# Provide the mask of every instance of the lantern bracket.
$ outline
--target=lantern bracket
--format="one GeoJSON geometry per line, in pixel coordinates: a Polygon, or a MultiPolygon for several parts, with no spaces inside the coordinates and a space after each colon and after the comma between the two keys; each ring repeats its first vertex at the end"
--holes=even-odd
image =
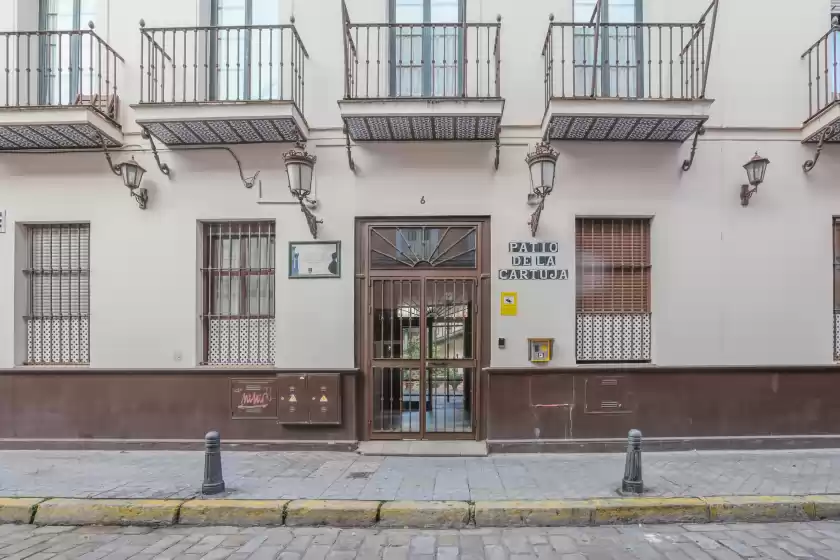
{"type": "Polygon", "coordinates": [[[541,213],[544,208],[545,203],[546,195],[541,195],[543,196],[539,196],[539,202],[536,209],[532,214],[528,223],[530,227],[532,237],[536,237],[536,234],[538,230],[541,213]]]}
{"type": "Polygon", "coordinates": [[[819,140],[814,157],[803,164],[802,168],[805,173],[809,173],[816,165],[819,159],[824,146],[825,141],[829,136],[833,129],[833,127],[827,127],[822,133],[819,140]]]}
{"type": "Polygon", "coordinates": [[[317,219],[307,206],[306,202],[310,202],[305,197],[301,197],[299,200],[301,211],[305,216],[306,221],[313,239],[317,239],[318,231],[318,224],[323,224],[323,219],[317,219]]]}
{"type": "Polygon", "coordinates": [[[352,155],[352,151],[349,132],[349,128],[345,122],[343,129],[346,141],[346,148],[349,168],[354,174],[356,171],[356,166],[352,155]]]}
{"type": "Polygon", "coordinates": [[[113,163],[112,158],[107,146],[107,143],[101,133],[99,135],[103,150],[108,166],[113,173],[118,176],[121,176],[121,171],[119,167],[113,163]]]}
{"type": "Polygon", "coordinates": [[[758,188],[757,186],[752,188],[746,184],[742,184],[740,193],[741,205],[744,207],[748,206],[750,198],[757,192],[758,188]]]}
{"type": "Polygon", "coordinates": [[[165,175],[169,177],[171,173],[171,169],[169,168],[168,164],[161,162],[156,146],[150,133],[146,128],[141,128],[141,135],[143,139],[149,140],[151,149],[153,153],[153,156],[158,166],[160,171],[165,175]]]}
{"type": "Polygon", "coordinates": [[[496,171],[499,169],[500,159],[500,137],[501,129],[499,125],[497,125],[495,139],[495,151],[494,168],[496,171]]]}
{"type": "Polygon", "coordinates": [[[704,126],[701,125],[695,134],[690,153],[689,159],[684,160],[682,167],[682,171],[685,172],[689,171],[693,164],[697,148],[698,140],[701,135],[705,134],[706,131],[704,126]]]}

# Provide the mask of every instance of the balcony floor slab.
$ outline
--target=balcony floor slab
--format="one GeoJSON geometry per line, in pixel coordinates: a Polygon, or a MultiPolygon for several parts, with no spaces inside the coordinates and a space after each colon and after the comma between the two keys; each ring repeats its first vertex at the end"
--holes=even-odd
{"type": "Polygon", "coordinates": [[[110,147],[117,147],[123,145],[123,135],[119,126],[92,109],[80,106],[67,106],[65,107],[11,107],[0,109],[0,150],[17,150],[86,149],[101,148],[103,140],[110,147]]]}
{"type": "Polygon", "coordinates": [[[611,141],[684,142],[693,136],[708,118],[712,100],[651,100],[587,99],[554,99],[550,100],[543,119],[542,127],[543,137],[550,140],[595,141],[611,141]]]}
{"type": "Polygon", "coordinates": [[[310,135],[307,123],[295,104],[281,101],[277,102],[245,102],[191,103],[150,103],[133,105],[138,124],[166,145],[209,145],[275,143],[306,141],[310,135]]]}

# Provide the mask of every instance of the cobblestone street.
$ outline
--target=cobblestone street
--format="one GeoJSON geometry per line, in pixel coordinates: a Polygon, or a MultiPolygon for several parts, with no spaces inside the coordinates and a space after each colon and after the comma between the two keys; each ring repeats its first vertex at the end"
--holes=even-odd
{"type": "Polygon", "coordinates": [[[68,527],[0,526],[0,558],[7,560],[129,560],[199,559],[216,560],[326,560],[375,559],[392,560],[409,559],[518,560],[555,558],[563,560],[661,559],[666,560],[734,560],[747,558],[840,560],[840,522],[816,522],[797,524],[603,527],[599,528],[503,529],[467,529],[459,531],[375,530],[315,528],[306,529],[209,527],[202,528],[68,527]]]}
{"type": "MultiPolygon", "coordinates": [[[[461,500],[533,500],[614,497],[624,471],[625,454],[515,454],[484,457],[374,457],[335,452],[224,452],[222,457],[228,498],[244,499],[461,500]]],[[[0,451],[0,496],[100,498],[190,498],[198,495],[203,474],[203,452],[183,451],[0,451]],[[97,474],[91,476],[92,464],[97,474]]],[[[840,494],[840,450],[753,451],[649,452],[644,454],[644,477],[647,496],[695,496],[840,494]]]]}

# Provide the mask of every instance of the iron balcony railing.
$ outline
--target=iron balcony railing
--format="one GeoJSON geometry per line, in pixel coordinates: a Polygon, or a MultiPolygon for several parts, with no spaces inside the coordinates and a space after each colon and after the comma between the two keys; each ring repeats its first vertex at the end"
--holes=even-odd
{"type": "Polygon", "coordinates": [[[116,123],[118,114],[118,72],[125,60],[95,33],[92,22],[87,30],[0,32],[0,62],[3,66],[3,72],[0,76],[0,108],[87,106],[116,123]]]}
{"type": "Polygon", "coordinates": [[[840,99],[840,73],[838,67],[838,61],[840,53],[840,26],[833,26],[830,30],[804,52],[801,58],[807,61],[808,69],[809,120],[840,99]]]}
{"type": "Polygon", "coordinates": [[[704,99],[705,95],[717,16],[718,0],[714,0],[697,23],[600,23],[600,0],[588,23],[567,23],[551,21],[543,47],[545,94],[546,103],[556,98],[676,99],[683,100],[704,99]]]}
{"type": "Polygon", "coordinates": [[[354,24],[350,20],[346,7],[342,1],[344,29],[345,99],[434,98],[496,99],[501,97],[500,55],[501,19],[491,23],[377,23],[354,24]]]}
{"type": "Polygon", "coordinates": [[[243,102],[263,102],[292,101],[302,113],[304,109],[305,63],[309,56],[294,25],[209,26],[201,27],[147,28],[141,20],[140,103],[197,103],[230,101],[243,102]]]}

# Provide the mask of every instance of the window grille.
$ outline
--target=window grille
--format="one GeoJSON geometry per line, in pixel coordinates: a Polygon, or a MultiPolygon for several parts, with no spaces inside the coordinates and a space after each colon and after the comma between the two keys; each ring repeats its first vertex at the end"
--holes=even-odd
{"type": "Polygon", "coordinates": [[[210,365],[273,365],[275,356],[275,229],[274,222],[229,222],[204,224],[202,279],[203,285],[202,323],[204,334],[203,363],[210,365]]]}
{"type": "Polygon", "coordinates": [[[576,350],[578,362],[650,362],[651,334],[650,299],[650,221],[646,219],[602,219],[578,218],[576,222],[576,279],[577,287],[576,350]]]}
{"type": "Polygon", "coordinates": [[[834,361],[840,361],[840,218],[835,218],[833,224],[833,252],[834,274],[834,293],[833,297],[834,301],[834,324],[833,328],[834,332],[834,361]]]}
{"type": "Polygon", "coordinates": [[[26,226],[28,263],[25,270],[28,282],[27,314],[25,318],[27,329],[27,365],[59,365],[88,364],[90,358],[89,337],[90,289],[90,226],[86,224],[47,224],[26,226]]]}

